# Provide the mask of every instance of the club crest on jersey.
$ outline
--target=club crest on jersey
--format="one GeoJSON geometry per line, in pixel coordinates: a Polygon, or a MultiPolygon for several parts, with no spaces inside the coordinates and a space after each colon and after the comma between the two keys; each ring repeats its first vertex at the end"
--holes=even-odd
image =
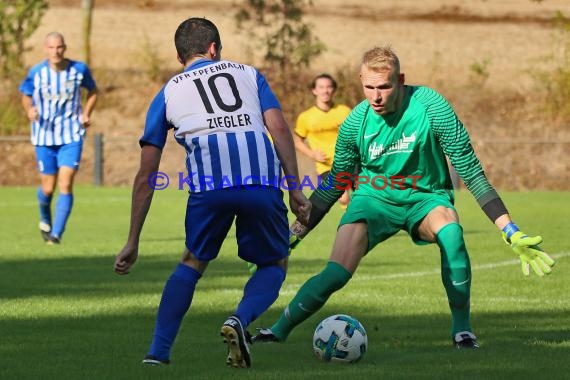
{"type": "Polygon", "coordinates": [[[66,90],[68,91],[72,91],[76,88],[75,79],[68,79],[65,84],[66,90]]]}

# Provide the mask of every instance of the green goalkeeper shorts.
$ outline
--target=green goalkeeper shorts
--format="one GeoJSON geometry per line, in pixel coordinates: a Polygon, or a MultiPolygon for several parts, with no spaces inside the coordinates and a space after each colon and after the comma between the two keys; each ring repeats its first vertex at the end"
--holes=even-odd
{"type": "Polygon", "coordinates": [[[377,245],[392,236],[401,230],[407,231],[415,244],[430,244],[428,242],[421,240],[417,234],[415,227],[424,219],[427,214],[437,206],[441,206],[455,210],[450,196],[443,194],[436,194],[432,193],[419,196],[418,202],[402,205],[396,205],[385,202],[377,198],[368,195],[354,194],[345,213],[340,221],[339,226],[352,223],[361,222],[366,222],[368,225],[368,252],[377,245]]]}

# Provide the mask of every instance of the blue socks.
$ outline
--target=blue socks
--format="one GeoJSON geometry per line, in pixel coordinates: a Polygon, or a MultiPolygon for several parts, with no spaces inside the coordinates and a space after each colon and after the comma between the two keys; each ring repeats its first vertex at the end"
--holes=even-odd
{"type": "MultiPolygon", "coordinates": [[[[199,272],[184,264],[180,263],[167,281],[164,289],[159,307],[154,335],[148,354],[162,361],[167,361],[170,357],[170,351],[184,317],[191,305],[196,285],[201,276],[199,272]]],[[[259,267],[248,281],[244,289],[244,294],[235,314],[245,328],[254,320],[271,306],[277,298],[286,274],[284,269],[278,266],[259,267]]]]}
{"type": "Polygon", "coordinates": [[[63,194],[59,193],[56,205],[55,219],[54,223],[52,227],[52,236],[59,238],[61,237],[65,229],[65,226],[67,222],[72,209],[73,203],[73,194],[63,194]]]}
{"type": "Polygon", "coordinates": [[[150,347],[149,354],[162,361],[169,360],[170,350],[175,339],[183,318],[191,304],[196,285],[201,276],[199,272],[192,268],[180,262],[166,283],[162,295],[161,301],[159,306],[155,330],[153,340],[150,347]]]}
{"type": "Polygon", "coordinates": [[[53,225],[52,224],[51,206],[52,196],[47,196],[39,186],[37,193],[41,221],[51,226],[51,235],[58,238],[61,238],[73,206],[73,194],[59,194],[57,200],[55,211],[55,219],[53,225]]]}
{"type": "Polygon", "coordinates": [[[45,195],[40,186],[37,191],[37,195],[39,206],[40,216],[40,220],[45,223],[51,226],[51,204],[52,196],[45,195]]]}
{"type": "Polygon", "coordinates": [[[240,321],[245,328],[256,319],[272,305],[278,297],[281,286],[286,276],[285,270],[279,266],[275,265],[258,267],[256,272],[250,278],[244,288],[244,295],[237,308],[235,315],[240,321]]]}
{"type": "MultiPolygon", "coordinates": [[[[148,354],[162,361],[167,361],[170,357],[170,351],[184,317],[191,305],[196,285],[201,276],[199,272],[180,262],[166,283],[159,306],[154,336],[148,354]]],[[[249,279],[244,289],[244,294],[235,314],[245,328],[272,305],[278,297],[280,289],[286,275],[285,270],[278,266],[274,265],[259,268],[249,279]]]]}

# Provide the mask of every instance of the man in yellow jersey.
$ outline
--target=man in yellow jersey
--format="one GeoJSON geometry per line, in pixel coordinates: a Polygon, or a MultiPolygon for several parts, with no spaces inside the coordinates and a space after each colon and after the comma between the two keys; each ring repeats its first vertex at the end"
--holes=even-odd
{"type": "MultiPolygon", "coordinates": [[[[351,111],[349,107],[343,104],[334,104],[333,99],[337,87],[337,83],[331,75],[323,73],[315,77],[311,84],[312,93],[315,97],[315,104],[311,107],[298,115],[294,132],[294,139],[296,150],[311,158],[316,163],[316,171],[320,178],[325,178],[331,169],[334,156],[334,151],[336,140],[340,126],[351,111]]],[[[342,206],[346,206],[349,201],[349,195],[346,190],[338,201],[342,206]]]]}

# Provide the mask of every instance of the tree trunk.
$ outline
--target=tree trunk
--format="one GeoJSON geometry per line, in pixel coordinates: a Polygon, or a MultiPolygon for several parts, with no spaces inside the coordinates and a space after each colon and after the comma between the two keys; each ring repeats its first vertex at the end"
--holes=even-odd
{"type": "Polygon", "coordinates": [[[82,59],[88,66],[90,63],[90,55],[91,51],[90,46],[91,26],[92,22],[92,12],[94,4],[94,0],[82,0],[81,6],[82,6],[83,19],[82,32],[82,38],[83,42],[82,47],[82,59]]]}

